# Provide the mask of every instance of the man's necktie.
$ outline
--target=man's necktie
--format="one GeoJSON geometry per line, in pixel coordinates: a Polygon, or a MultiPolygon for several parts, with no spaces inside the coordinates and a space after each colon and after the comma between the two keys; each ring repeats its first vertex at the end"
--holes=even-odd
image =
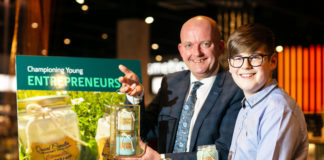
{"type": "Polygon", "coordinates": [[[193,116],[196,99],[197,99],[196,94],[197,89],[204,83],[197,81],[193,83],[195,84],[194,85],[187,100],[184,105],[181,113],[180,120],[178,125],[178,129],[177,131],[175,144],[173,152],[175,153],[184,152],[186,151],[186,149],[188,138],[189,130],[192,116],[193,116]]]}

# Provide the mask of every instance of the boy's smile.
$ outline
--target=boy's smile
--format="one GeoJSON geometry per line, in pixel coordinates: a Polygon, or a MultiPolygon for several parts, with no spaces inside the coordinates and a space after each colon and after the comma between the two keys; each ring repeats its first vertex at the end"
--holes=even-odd
{"type": "Polygon", "coordinates": [[[251,77],[255,75],[255,73],[244,73],[242,74],[238,74],[243,78],[250,79],[251,77]]]}

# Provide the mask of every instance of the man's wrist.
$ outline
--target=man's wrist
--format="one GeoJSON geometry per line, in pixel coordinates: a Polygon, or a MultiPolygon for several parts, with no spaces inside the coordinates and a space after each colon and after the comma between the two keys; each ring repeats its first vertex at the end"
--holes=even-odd
{"type": "Polygon", "coordinates": [[[165,158],[165,154],[160,154],[160,160],[166,159],[165,158]]]}
{"type": "Polygon", "coordinates": [[[166,159],[165,154],[160,154],[160,160],[173,160],[171,158],[167,158],[166,159]]]}
{"type": "Polygon", "coordinates": [[[126,95],[127,100],[132,104],[139,104],[140,102],[140,100],[141,102],[144,96],[144,92],[143,92],[139,95],[141,96],[131,96],[127,94],[126,95]]]}

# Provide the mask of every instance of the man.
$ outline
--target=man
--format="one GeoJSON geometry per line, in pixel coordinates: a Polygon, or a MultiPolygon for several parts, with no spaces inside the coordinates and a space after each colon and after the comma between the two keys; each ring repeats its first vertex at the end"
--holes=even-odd
{"type": "MultiPolygon", "coordinates": [[[[140,159],[158,159],[166,157],[175,160],[180,160],[196,159],[197,146],[212,144],[216,145],[219,155],[219,159],[227,159],[228,152],[230,146],[235,122],[238,112],[241,107],[241,101],[243,97],[243,93],[234,83],[229,73],[225,71],[218,63],[219,57],[222,53],[224,48],[224,43],[221,38],[217,23],[211,18],[204,16],[196,16],[184,23],[181,29],[180,35],[181,43],[177,46],[183,60],[189,69],[189,71],[183,71],[167,75],[163,78],[160,90],[149,106],[146,107],[142,114],[141,125],[141,138],[146,141],[153,137],[158,137],[158,151],[155,151],[151,148],[147,146],[146,151],[140,159]],[[196,83],[200,84],[196,87],[196,83]],[[194,112],[187,112],[189,110],[194,112]]],[[[126,93],[130,96],[143,96],[143,88],[140,84],[136,75],[124,66],[120,65],[119,69],[126,75],[118,79],[122,84],[120,91],[126,93]]]]}

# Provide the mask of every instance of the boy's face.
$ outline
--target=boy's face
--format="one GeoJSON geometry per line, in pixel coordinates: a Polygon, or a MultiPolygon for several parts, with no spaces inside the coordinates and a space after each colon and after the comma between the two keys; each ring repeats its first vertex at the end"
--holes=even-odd
{"type": "Polygon", "coordinates": [[[253,53],[240,53],[234,56],[229,60],[230,66],[229,64],[229,70],[235,82],[243,91],[247,99],[248,98],[265,87],[271,81],[271,77],[272,71],[276,68],[277,60],[276,54],[272,54],[272,56],[262,56],[265,55],[269,55],[264,51],[264,47],[260,47],[258,50],[253,53]],[[241,58],[243,57],[249,57],[251,58],[241,58]],[[243,66],[240,67],[240,63],[243,66]],[[243,64],[241,63],[243,59],[243,64]],[[232,64],[235,66],[230,65],[232,64]]]}

